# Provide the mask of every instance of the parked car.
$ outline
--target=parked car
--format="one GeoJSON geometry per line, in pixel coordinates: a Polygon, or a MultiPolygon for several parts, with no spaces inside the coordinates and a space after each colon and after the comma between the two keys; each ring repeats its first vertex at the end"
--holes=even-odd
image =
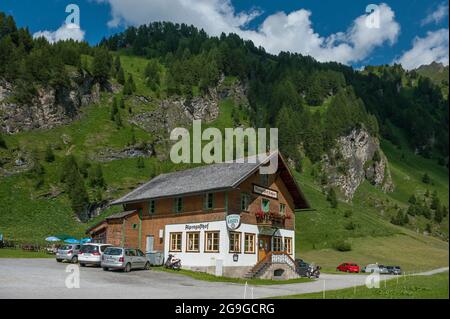
{"type": "Polygon", "coordinates": [[[56,254],[56,260],[57,262],[68,261],[72,263],[77,263],[78,261],[78,256],[81,245],[77,244],[67,244],[57,249],[56,254]]]}
{"type": "Polygon", "coordinates": [[[297,272],[300,276],[304,277],[307,275],[307,271],[309,270],[310,265],[303,260],[301,259],[297,259],[296,258],[295,263],[297,267],[297,272]]]}
{"type": "Polygon", "coordinates": [[[360,271],[363,272],[368,273],[372,273],[376,272],[382,274],[389,274],[389,272],[386,266],[379,264],[370,264],[366,266],[360,271]]]}
{"type": "Polygon", "coordinates": [[[353,273],[359,273],[360,271],[360,267],[355,263],[341,263],[336,269],[337,271],[353,273]]]}
{"type": "Polygon", "coordinates": [[[368,264],[368,265],[362,268],[361,271],[362,272],[367,273],[380,272],[379,268],[377,264],[368,264]]]}
{"type": "Polygon", "coordinates": [[[134,269],[144,269],[148,270],[150,267],[150,261],[146,255],[142,251],[138,249],[127,248],[121,247],[107,247],[104,252],[101,259],[101,266],[103,270],[107,271],[111,269],[120,269],[128,272],[134,269]]]}
{"type": "Polygon", "coordinates": [[[84,266],[89,264],[94,265],[99,265],[100,267],[101,261],[101,257],[103,254],[106,248],[111,246],[113,245],[105,244],[91,243],[87,244],[83,244],[78,255],[78,259],[80,266],[84,267],[84,266]]]}
{"type": "Polygon", "coordinates": [[[389,272],[386,266],[382,265],[377,265],[379,266],[380,274],[389,274],[389,272]]]}
{"type": "Polygon", "coordinates": [[[399,266],[386,266],[386,267],[388,274],[397,275],[401,275],[402,273],[401,267],[399,266]]]}

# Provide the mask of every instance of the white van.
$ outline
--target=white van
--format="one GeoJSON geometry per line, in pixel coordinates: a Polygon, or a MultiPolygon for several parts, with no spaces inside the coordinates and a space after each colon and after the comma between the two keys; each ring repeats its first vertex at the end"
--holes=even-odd
{"type": "Polygon", "coordinates": [[[106,248],[111,246],[113,245],[105,244],[90,243],[82,245],[78,255],[78,260],[79,264],[83,267],[88,264],[101,266],[101,258],[106,248]]]}

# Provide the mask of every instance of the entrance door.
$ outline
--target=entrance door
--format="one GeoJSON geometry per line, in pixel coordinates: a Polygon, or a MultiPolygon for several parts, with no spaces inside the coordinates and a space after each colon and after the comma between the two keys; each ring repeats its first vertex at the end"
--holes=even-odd
{"type": "Polygon", "coordinates": [[[154,249],[154,237],[149,235],[149,236],[146,237],[146,252],[152,252],[154,249]]]}
{"type": "Polygon", "coordinates": [[[267,255],[271,250],[271,236],[263,235],[259,235],[258,238],[258,261],[260,261],[266,257],[267,255]]]}

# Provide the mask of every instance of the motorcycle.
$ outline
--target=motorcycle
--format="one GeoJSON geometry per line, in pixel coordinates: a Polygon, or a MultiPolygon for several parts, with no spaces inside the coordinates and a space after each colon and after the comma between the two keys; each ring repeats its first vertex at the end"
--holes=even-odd
{"type": "Polygon", "coordinates": [[[312,264],[306,272],[306,277],[310,278],[314,278],[318,279],[320,276],[320,271],[321,267],[319,266],[312,266],[312,264]]]}
{"type": "Polygon", "coordinates": [[[165,268],[177,270],[181,269],[181,261],[180,259],[175,257],[174,255],[170,254],[169,254],[164,266],[165,266],[165,268]]]}

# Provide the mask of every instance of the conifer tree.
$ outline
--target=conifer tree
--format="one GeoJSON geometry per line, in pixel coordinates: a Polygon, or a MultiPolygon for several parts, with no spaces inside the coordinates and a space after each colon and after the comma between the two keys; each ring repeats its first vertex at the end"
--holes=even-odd
{"type": "Polygon", "coordinates": [[[332,208],[337,208],[338,206],[338,202],[336,193],[334,189],[335,188],[330,188],[330,189],[327,196],[327,201],[329,201],[332,208]]]}
{"type": "Polygon", "coordinates": [[[121,112],[117,112],[114,118],[115,123],[117,128],[119,129],[123,126],[122,119],[120,113],[121,112]]]}
{"type": "Polygon", "coordinates": [[[104,48],[100,48],[96,50],[94,54],[94,58],[92,64],[92,73],[94,77],[99,83],[103,83],[107,82],[108,79],[110,74],[112,64],[111,59],[111,57],[108,51],[104,48]]]}
{"type": "Polygon", "coordinates": [[[145,168],[145,163],[142,157],[139,157],[137,161],[137,167],[138,169],[142,169],[145,168]]]}
{"type": "Polygon", "coordinates": [[[119,84],[124,85],[125,83],[125,75],[122,67],[120,67],[117,72],[117,73],[116,77],[119,84]]]}
{"type": "Polygon", "coordinates": [[[0,133],[0,148],[8,149],[7,148],[7,146],[5,141],[1,132],[0,133]]]}
{"type": "Polygon", "coordinates": [[[70,201],[73,212],[76,213],[82,222],[86,222],[88,219],[88,214],[87,210],[89,206],[89,198],[85,188],[84,182],[82,177],[79,171],[77,163],[73,155],[68,155],[64,160],[63,167],[62,180],[65,184],[65,189],[70,201]]]}
{"type": "Polygon", "coordinates": [[[55,158],[55,156],[52,149],[50,145],[48,144],[46,148],[45,155],[45,160],[50,163],[50,162],[54,162],[55,158]]]}
{"type": "Polygon", "coordinates": [[[434,210],[437,210],[440,206],[440,200],[438,196],[437,191],[435,190],[432,195],[432,198],[430,208],[434,210]]]}
{"type": "Polygon", "coordinates": [[[125,99],[122,97],[119,102],[119,106],[121,109],[125,109],[125,99]]]}
{"type": "Polygon", "coordinates": [[[116,97],[113,98],[113,102],[112,104],[110,117],[111,121],[115,121],[116,117],[116,116],[118,113],[117,101],[116,97]]]}
{"type": "Polygon", "coordinates": [[[105,189],[106,185],[103,175],[102,169],[100,164],[95,164],[89,171],[89,184],[91,187],[105,189]]]}

